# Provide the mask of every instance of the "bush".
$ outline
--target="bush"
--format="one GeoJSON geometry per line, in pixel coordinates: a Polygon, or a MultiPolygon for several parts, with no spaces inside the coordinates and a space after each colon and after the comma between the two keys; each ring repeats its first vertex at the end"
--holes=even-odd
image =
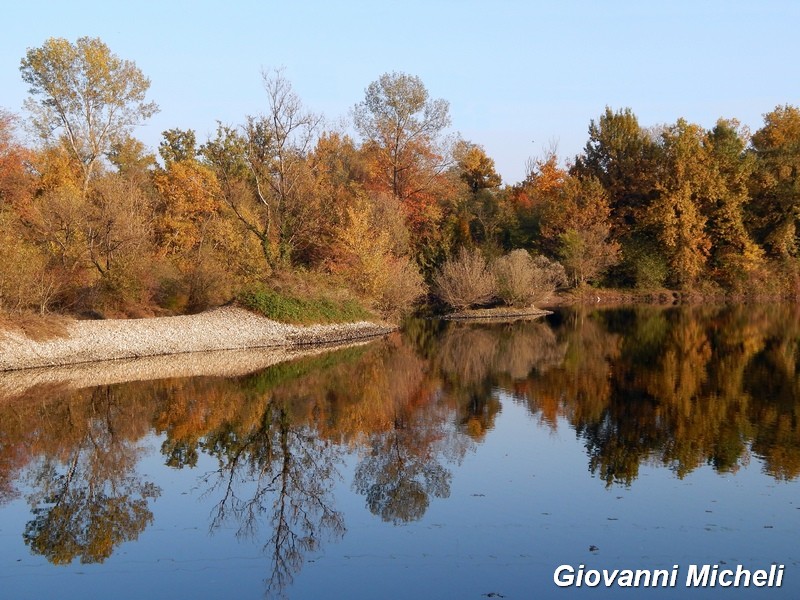
{"type": "Polygon", "coordinates": [[[552,261],[541,255],[536,255],[533,259],[534,274],[533,281],[533,290],[534,288],[533,302],[542,302],[548,299],[553,293],[558,288],[564,287],[568,281],[564,267],[556,261],[552,261]]]}
{"type": "Polygon", "coordinates": [[[0,212],[0,245],[3,255],[0,265],[0,310],[17,311],[32,309],[44,313],[60,290],[60,280],[52,270],[48,269],[47,258],[44,252],[34,245],[26,242],[5,216],[0,212]]]}
{"type": "Polygon", "coordinates": [[[424,281],[415,264],[408,258],[402,257],[400,258],[392,258],[387,260],[386,271],[388,276],[385,280],[378,299],[376,305],[383,315],[389,317],[407,312],[425,292],[424,281]]]}
{"type": "Polygon", "coordinates": [[[536,276],[533,259],[527,251],[519,249],[497,259],[492,267],[496,283],[497,295],[506,306],[525,307],[532,305],[536,294],[534,282],[536,276]]]}
{"type": "Polygon", "coordinates": [[[376,196],[373,203],[363,200],[347,208],[344,226],[336,231],[334,247],[328,266],[331,272],[341,277],[347,287],[353,290],[389,319],[409,310],[425,291],[423,279],[414,263],[406,254],[409,234],[404,224],[404,216],[400,205],[381,196],[376,196]]]}
{"type": "Polygon", "coordinates": [[[505,305],[517,307],[529,307],[535,303],[546,300],[555,290],[566,282],[566,277],[563,267],[559,263],[551,261],[542,256],[533,257],[525,250],[519,249],[497,259],[494,263],[492,268],[495,278],[498,296],[505,305]]]}
{"type": "Polygon", "coordinates": [[[486,261],[478,249],[470,251],[462,247],[458,255],[445,262],[434,277],[435,292],[440,299],[450,306],[458,310],[490,303],[496,297],[495,278],[488,268],[486,261]]]}

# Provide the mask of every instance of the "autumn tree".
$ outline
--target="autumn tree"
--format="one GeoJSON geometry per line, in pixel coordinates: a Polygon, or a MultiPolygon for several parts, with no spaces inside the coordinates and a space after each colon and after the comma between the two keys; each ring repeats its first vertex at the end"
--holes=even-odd
{"type": "MultiPolygon", "coordinates": [[[[336,255],[335,240],[345,226],[348,217],[347,211],[363,201],[368,196],[364,185],[366,178],[366,165],[363,156],[350,136],[334,131],[326,131],[320,135],[310,157],[313,168],[315,193],[324,209],[317,246],[312,252],[316,264],[329,265],[340,259],[336,255]]],[[[408,247],[408,231],[394,231],[401,237],[398,241],[408,247]]]]}
{"type": "Polygon", "coordinates": [[[696,281],[704,270],[709,254],[711,243],[706,231],[706,220],[704,212],[713,183],[706,153],[703,146],[704,131],[698,126],[679,119],[675,125],[665,128],[661,135],[659,146],[662,158],[659,180],[655,187],[658,196],[648,206],[647,218],[654,229],[668,261],[671,282],[683,287],[696,281]]]}
{"type": "Polygon", "coordinates": [[[749,187],[755,167],[755,155],[747,151],[749,136],[746,130],[734,119],[719,119],[714,128],[706,133],[703,143],[708,159],[708,165],[714,182],[705,208],[706,216],[706,229],[712,243],[709,260],[715,278],[727,287],[747,285],[747,277],[763,263],[764,253],[755,241],[747,226],[748,208],[751,202],[749,187]]]}
{"type": "Polygon", "coordinates": [[[120,59],[98,38],[81,37],[73,44],[63,38],[50,38],[41,47],[28,49],[20,67],[23,80],[28,84],[31,96],[25,103],[32,116],[32,124],[43,140],[63,144],[80,166],[83,176],[82,186],[83,194],[87,194],[90,181],[102,156],[110,151],[113,145],[127,136],[134,127],[154,114],[158,109],[155,103],[144,101],[150,82],[132,61],[120,59]]]}
{"type": "Polygon", "coordinates": [[[211,169],[198,161],[194,132],[190,130],[184,132],[174,129],[163,132],[164,139],[158,148],[165,166],[154,173],[153,180],[158,194],[156,230],[158,244],[166,254],[178,254],[190,260],[196,260],[196,256],[190,254],[202,246],[210,219],[216,214],[219,192],[216,176],[211,169]]]}
{"type": "Polygon", "coordinates": [[[313,189],[313,176],[309,158],[321,125],[321,117],[307,110],[281,71],[265,71],[262,75],[267,98],[267,112],[261,115],[248,117],[244,125],[238,129],[220,125],[216,137],[203,146],[202,151],[205,157],[214,167],[223,183],[223,199],[246,229],[259,240],[266,261],[273,270],[285,268],[301,258],[319,231],[319,209],[313,189]]]}
{"type": "Polygon", "coordinates": [[[32,158],[32,153],[16,140],[17,116],[0,108],[0,211],[4,210],[8,205],[16,205],[31,194],[33,185],[33,179],[26,165],[32,158]]]}
{"type": "Polygon", "coordinates": [[[549,212],[561,219],[560,201],[568,173],[560,164],[556,151],[549,151],[542,157],[528,160],[526,179],[512,190],[511,196],[517,223],[516,246],[532,247],[550,256],[555,256],[558,248],[557,236],[549,235],[546,227],[547,221],[552,221],[549,212]]]}
{"type": "Polygon", "coordinates": [[[113,144],[107,156],[109,161],[119,174],[133,182],[143,190],[150,191],[152,175],[157,165],[155,155],[138,139],[128,136],[113,144]]]}
{"type": "Polygon", "coordinates": [[[606,193],[596,178],[590,177],[581,179],[568,175],[561,180],[561,184],[543,199],[541,215],[541,231],[542,239],[564,266],[571,283],[577,287],[589,282],[597,282],[604,272],[619,261],[620,246],[611,236],[610,209],[606,193]]]}
{"type": "Polygon", "coordinates": [[[362,149],[368,162],[370,191],[390,194],[401,201],[412,236],[416,258],[421,267],[429,273],[444,254],[442,247],[444,243],[441,226],[447,211],[440,201],[453,193],[450,179],[442,176],[451,163],[450,150],[442,132],[450,125],[449,106],[444,99],[431,99],[420,77],[394,72],[384,74],[365,89],[365,99],[354,108],[355,127],[363,139],[362,149]]]}
{"type": "Polygon", "coordinates": [[[473,193],[483,190],[498,188],[502,182],[500,175],[496,172],[494,160],[488,156],[484,148],[479,145],[462,140],[457,143],[453,152],[459,171],[459,175],[473,193]]]}
{"type": "Polygon", "coordinates": [[[4,257],[0,263],[0,310],[16,310],[32,306],[44,311],[54,291],[52,279],[46,271],[46,257],[44,251],[26,234],[23,217],[30,212],[31,197],[34,190],[35,178],[28,168],[34,154],[19,143],[15,135],[16,117],[0,108],[0,246],[4,257]]]}
{"type": "Polygon", "coordinates": [[[375,150],[377,161],[377,176],[391,193],[402,200],[406,200],[429,184],[431,175],[439,171],[444,164],[441,155],[437,154],[437,142],[442,131],[450,125],[449,103],[442,99],[431,99],[420,77],[394,72],[384,74],[366,88],[364,101],[356,105],[354,114],[356,128],[368,145],[375,150]]]}
{"type": "Polygon", "coordinates": [[[764,125],[752,136],[752,149],[756,158],[756,169],[752,185],[753,202],[752,207],[753,221],[757,234],[771,255],[782,258],[798,255],[798,215],[800,211],[800,109],[791,105],[779,106],[764,116],[764,125]]]}
{"type": "Polygon", "coordinates": [[[498,199],[498,189],[502,182],[500,175],[496,172],[494,161],[481,146],[464,140],[460,140],[453,146],[454,172],[465,187],[464,191],[457,194],[451,211],[454,230],[454,244],[465,245],[473,245],[477,243],[487,243],[491,245],[499,245],[499,240],[503,227],[503,211],[498,199]]]}

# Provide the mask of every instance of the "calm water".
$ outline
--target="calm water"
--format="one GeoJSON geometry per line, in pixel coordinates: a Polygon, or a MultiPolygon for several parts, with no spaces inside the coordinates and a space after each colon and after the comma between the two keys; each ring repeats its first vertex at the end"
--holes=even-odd
{"type": "Polygon", "coordinates": [[[486,325],[413,321],[402,335],[286,363],[238,378],[194,377],[79,389],[0,375],[0,497],[0,597],[5,598],[421,598],[674,597],[800,598],[800,378],[800,309],[783,305],[724,308],[561,311],[542,322],[486,325]],[[598,569],[678,569],[676,588],[556,587],[552,575],[560,565],[598,569]],[[723,568],[769,569],[774,562],[785,567],[781,588],[685,588],[689,565],[719,564],[723,568]]]}

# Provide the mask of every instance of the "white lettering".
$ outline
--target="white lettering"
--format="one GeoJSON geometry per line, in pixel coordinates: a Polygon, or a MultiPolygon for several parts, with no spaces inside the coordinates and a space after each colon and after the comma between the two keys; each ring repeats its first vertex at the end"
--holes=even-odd
{"type": "Polygon", "coordinates": [[[560,587],[565,587],[573,585],[574,581],[574,569],[569,565],[560,565],[554,573],[554,583],[560,587]],[[567,572],[564,576],[561,574],[567,572]]]}
{"type": "Polygon", "coordinates": [[[652,579],[651,586],[655,587],[660,585],[665,587],[669,585],[670,573],[668,570],[654,570],[652,575],[652,579]],[[658,578],[663,575],[663,579],[662,583],[659,583],[658,578]]]}
{"type": "Polygon", "coordinates": [[[768,575],[767,571],[763,570],[758,570],[753,573],[752,578],[753,585],[757,587],[761,587],[765,586],[768,582],[768,575]]]}
{"type": "MultiPolygon", "coordinates": [[[[553,581],[559,587],[580,587],[584,586],[592,588],[602,586],[609,588],[614,586],[623,587],[675,587],[680,569],[680,565],[673,565],[672,569],[601,569],[586,569],[586,565],[582,564],[577,567],[570,565],[560,565],[554,570],[553,581]]],[[[747,588],[752,585],[756,587],[781,587],[785,566],[774,563],[769,570],[764,569],[751,571],[740,564],[734,569],[722,569],[720,565],[689,565],[685,583],[686,587],[739,587],[747,588]]]]}
{"type": "Polygon", "coordinates": [[[599,571],[595,570],[590,570],[585,573],[584,580],[585,584],[590,587],[596,587],[600,583],[601,579],[601,575],[599,571]]]}
{"type": "Polygon", "coordinates": [[[624,570],[621,575],[617,584],[621,587],[633,587],[633,581],[634,575],[632,570],[624,570]]]}
{"type": "Polygon", "coordinates": [[[604,584],[607,588],[613,585],[620,571],[617,568],[609,573],[607,570],[603,570],[604,584]]]}
{"type": "Polygon", "coordinates": [[[732,570],[724,570],[719,573],[719,579],[718,581],[720,586],[725,587],[729,587],[733,582],[732,580],[728,580],[727,577],[733,577],[734,573],[732,570]]]}
{"type": "Polygon", "coordinates": [[[710,565],[704,565],[698,570],[698,565],[689,565],[686,582],[686,587],[703,587],[707,586],[710,569],[710,565]]]}
{"type": "Polygon", "coordinates": [[[737,566],[735,581],[734,582],[735,587],[750,587],[751,571],[744,569],[742,565],[737,566]],[[742,576],[744,576],[744,582],[741,581],[742,576]]]}

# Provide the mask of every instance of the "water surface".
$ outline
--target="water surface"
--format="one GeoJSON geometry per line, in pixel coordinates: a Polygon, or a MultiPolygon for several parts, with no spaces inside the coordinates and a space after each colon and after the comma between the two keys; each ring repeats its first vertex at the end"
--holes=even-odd
{"type": "Polygon", "coordinates": [[[193,377],[78,388],[73,384],[0,385],[7,395],[0,403],[0,585],[2,598],[447,598],[620,597],[620,588],[556,588],[552,573],[562,564],[602,569],[680,569],[677,588],[635,590],[628,594],[679,597],[799,598],[800,556],[796,542],[800,517],[800,409],[798,379],[800,311],[792,305],[664,309],[562,310],[544,321],[492,325],[413,321],[404,332],[372,343],[304,358],[238,377],[193,377]],[[781,588],[685,589],[684,578],[690,564],[769,569],[773,562],[786,567],[781,588]]]}

